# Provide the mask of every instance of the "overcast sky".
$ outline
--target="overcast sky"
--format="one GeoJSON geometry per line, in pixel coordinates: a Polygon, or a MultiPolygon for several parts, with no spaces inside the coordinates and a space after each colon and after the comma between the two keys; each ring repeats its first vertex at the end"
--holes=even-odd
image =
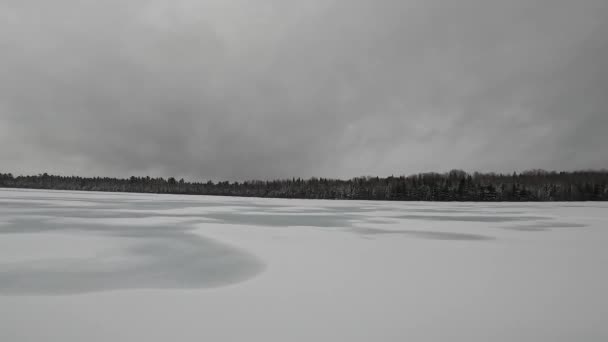
{"type": "Polygon", "coordinates": [[[0,0],[0,172],[31,174],[43,172],[66,174],[119,176],[140,175],[185,177],[198,180],[232,180],[322,176],[343,178],[365,175],[396,175],[453,169],[509,172],[531,168],[570,169],[608,167],[608,0],[309,0],[0,0]]]}

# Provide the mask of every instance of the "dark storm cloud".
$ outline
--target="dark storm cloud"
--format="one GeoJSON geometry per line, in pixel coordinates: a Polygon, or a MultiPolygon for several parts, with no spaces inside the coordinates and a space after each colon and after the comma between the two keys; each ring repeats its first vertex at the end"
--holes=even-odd
{"type": "Polygon", "coordinates": [[[392,0],[236,1],[135,0],[83,1],[70,0],[46,1],[0,0],[0,158],[3,170],[21,173],[49,172],[127,176],[131,174],[174,175],[200,179],[237,179],[312,176],[348,177],[367,174],[388,175],[455,168],[510,171],[528,168],[570,169],[608,167],[608,27],[608,2],[604,0],[525,0],[503,1],[392,0]]]}

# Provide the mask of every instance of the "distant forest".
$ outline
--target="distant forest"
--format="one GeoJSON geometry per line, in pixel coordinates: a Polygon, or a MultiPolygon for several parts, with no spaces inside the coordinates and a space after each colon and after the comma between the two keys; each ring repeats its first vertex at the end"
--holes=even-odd
{"type": "Polygon", "coordinates": [[[187,182],[182,179],[168,178],[132,177],[127,179],[94,177],[94,178],[55,176],[44,173],[36,176],[16,176],[0,173],[0,187],[13,188],[123,192],[256,197],[363,200],[418,201],[608,201],[608,170],[596,171],[554,172],[536,170],[510,174],[480,173],[469,174],[459,170],[454,170],[447,173],[425,173],[416,175],[384,178],[374,177],[361,177],[345,180],[320,178],[302,179],[298,178],[267,181],[225,182],[187,182]]]}
{"type": "Polygon", "coordinates": [[[319,178],[303,179],[299,178],[267,181],[223,182],[187,182],[182,179],[168,178],[132,177],[128,179],[108,178],[86,178],[74,176],[59,176],[44,174],[33,176],[16,176],[0,173],[0,187],[15,188],[147,193],[286,198],[317,199],[427,201],[608,201],[608,170],[597,171],[553,172],[535,170],[511,174],[477,173],[471,174],[458,170],[454,170],[447,173],[426,173],[408,176],[380,178],[376,177],[361,177],[345,180],[319,178]]]}

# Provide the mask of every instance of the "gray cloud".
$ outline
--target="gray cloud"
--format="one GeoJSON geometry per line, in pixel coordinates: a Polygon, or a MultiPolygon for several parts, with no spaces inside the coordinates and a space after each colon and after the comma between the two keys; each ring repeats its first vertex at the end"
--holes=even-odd
{"type": "Polygon", "coordinates": [[[173,175],[199,179],[238,179],[310,176],[349,177],[368,174],[388,175],[457,168],[507,172],[529,168],[567,169],[608,167],[608,33],[608,3],[604,0],[458,0],[391,0],[233,1],[141,0],[75,1],[0,0],[0,158],[3,170],[19,173],[50,172],[68,174],[127,176],[132,174],[173,175]]]}

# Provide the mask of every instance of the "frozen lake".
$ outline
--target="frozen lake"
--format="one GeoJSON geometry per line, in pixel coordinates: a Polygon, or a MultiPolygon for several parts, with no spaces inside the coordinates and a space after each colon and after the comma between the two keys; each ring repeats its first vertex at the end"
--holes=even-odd
{"type": "Polygon", "coordinates": [[[608,341],[608,203],[443,203],[295,200],[0,189],[0,342],[43,341],[125,341],[350,341],[608,341]]]}

